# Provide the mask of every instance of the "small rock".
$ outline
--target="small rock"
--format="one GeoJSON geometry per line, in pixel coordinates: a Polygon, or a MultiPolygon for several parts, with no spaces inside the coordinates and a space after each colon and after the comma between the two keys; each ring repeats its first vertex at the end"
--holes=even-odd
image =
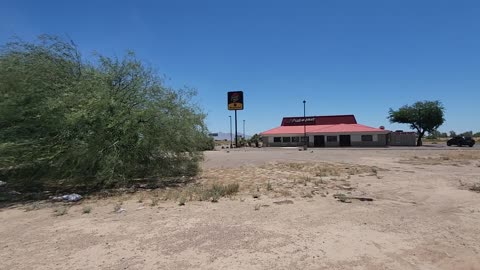
{"type": "Polygon", "coordinates": [[[120,209],[115,212],[117,213],[121,213],[126,212],[126,209],[122,208],[120,208],[120,209]]]}

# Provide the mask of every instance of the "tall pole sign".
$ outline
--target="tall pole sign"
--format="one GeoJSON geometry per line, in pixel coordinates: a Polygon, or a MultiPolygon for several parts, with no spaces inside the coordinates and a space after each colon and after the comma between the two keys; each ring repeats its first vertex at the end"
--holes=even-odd
{"type": "Polygon", "coordinates": [[[228,106],[228,110],[234,110],[235,112],[235,147],[238,147],[238,143],[237,122],[237,110],[243,110],[244,108],[244,100],[243,91],[231,91],[233,92],[228,92],[227,97],[228,106]]]}

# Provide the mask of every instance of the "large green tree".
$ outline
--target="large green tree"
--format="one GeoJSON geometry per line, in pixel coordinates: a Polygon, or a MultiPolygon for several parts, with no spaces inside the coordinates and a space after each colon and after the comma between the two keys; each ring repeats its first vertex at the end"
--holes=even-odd
{"type": "Polygon", "coordinates": [[[418,138],[417,141],[417,146],[422,146],[422,139],[426,132],[431,133],[435,132],[445,121],[444,116],[444,108],[440,101],[420,101],[410,105],[406,105],[402,107],[397,110],[390,109],[388,118],[390,122],[395,123],[410,124],[411,128],[417,131],[418,138]]]}
{"type": "Polygon", "coordinates": [[[14,41],[5,45],[0,52],[0,176],[11,185],[19,189],[38,189],[70,185],[94,188],[123,185],[134,178],[194,175],[198,170],[198,162],[201,157],[201,150],[210,142],[204,120],[206,115],[194,104],[195,91],[188,89],[177,90],[166,87],[154,71],[144,65],[131,53],[120,59],[96,55],[92,63],[84,61],[74,43],[57,37],[41,36],[37,42],[14,41]]]}

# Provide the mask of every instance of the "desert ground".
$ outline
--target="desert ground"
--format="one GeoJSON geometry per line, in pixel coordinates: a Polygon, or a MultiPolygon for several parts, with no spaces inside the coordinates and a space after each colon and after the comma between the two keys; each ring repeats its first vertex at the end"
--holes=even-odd
{"type": "Polygon", "coordinates": [[[156,190],[143,189],[132,193],[107,197],[91,196],[76,204],[54,203],[46,201],[11,205],[0,208],[0,269],[466,269],[480,269],[480,150],[476,148],[421,147],[417,148],[382,148],[312,149],[301,151],[295,148],[218,150],[205,153],[202,175],[185,186],[156,190]],[[238,189],[226,193],[222,198],[204,197],[202,191],[214,185],[231,186],[238,189]]]}

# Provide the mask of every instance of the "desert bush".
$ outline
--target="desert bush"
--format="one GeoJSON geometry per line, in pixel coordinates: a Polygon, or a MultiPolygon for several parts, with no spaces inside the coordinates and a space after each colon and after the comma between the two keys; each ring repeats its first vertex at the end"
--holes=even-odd
{"type": "Polygon", "coordinates": [[[478,183],[474,183],[469,189],[472,191],[479,192],[480,194],[480,182],[478,183]]]}
{"type": "Polygon", "coordinates": [[[211,197],[214,202],[218,201],[218,199],[222,197],[234,195],[234,194],[238,193],[239,189],[239,185],[238,183],[234,183],[232,184],[228,184],[224,185],[218,184],[213,184],[210,189],[207,189],[206,192],[210,194],[211,197]]]}
{"type": "Polygon", "coordinates": [[[143,203],[145,201],[145,197],[146,197],[144,192],[142,192],[138,194],[138,197],[137,202],[139,203],[143,203]]]}
{"type": "Polygon", "coordinates": [[[123,202],[120,201],[118,202],[114,205],[113,211],[115,212],[119,212],[122,208],[123,202]]]}
{"type": "Polygon", "coordinates": [[[54,209],[54,215],[57,216],[62,216],[68,213],[68,207],[64,206],[61,206],[54,209]]]}
{"type": "Polygon", "coordinates": [[[273,191],[273,187],[270,181],[268,181],[267,184],[266,190],[269,191],[273,191]]]}
{"type": "Polygon", "coordinates": [[[230,184],[213,184],[210,186],[194,186],[187,188],[189,189],[184,190],[182,194],[178,193],[178,195],[176,199],[180,198],[180,199],[184,198],[190,200],[208,201],[217,202],[220,198],[234,195],[239,192],[241,186],[237,183],[230,184]]]}
{"type": "Polygon", "coordinates": [[[147,67],[130,52],[122,59],[95,55],[95,61],[90,63],[83,60],[75,44],[57,37],[41,36],[38,41],[33,43],[17,40],[6,44],[0,52],[0,175],[14,189],[38,191],[46,188],[73,187],[93,188],[123,186],[131,179],[147,177],[168,177],[184,175],[194,175],[199,171],[198,162],[201,158],[201,150],[212,146],[204,121],[205,116],[192,101],[196,92],[188,88],[177,90],[166,87],[154,71],[147,67]]]}
{"type": "Polygon", "coordinates": [[[187,200],[187,197],[185,196],[181,196],[178,201],[179,206],[184,206],[187,200]]]}
{"type": "Polygon", "coordinates": [[[25,210],[27,212],[41,209],[41,207],[39,203],[37,202],[35,202],[31,204],[26,207],[25,210]]]}
{"type": "Polygon", "coordinates": [[[82,208],[82,212],[83,214],[87,214],[91,213],[92,209],[92,207],[90,206],[85,206],[82,208]]]}

